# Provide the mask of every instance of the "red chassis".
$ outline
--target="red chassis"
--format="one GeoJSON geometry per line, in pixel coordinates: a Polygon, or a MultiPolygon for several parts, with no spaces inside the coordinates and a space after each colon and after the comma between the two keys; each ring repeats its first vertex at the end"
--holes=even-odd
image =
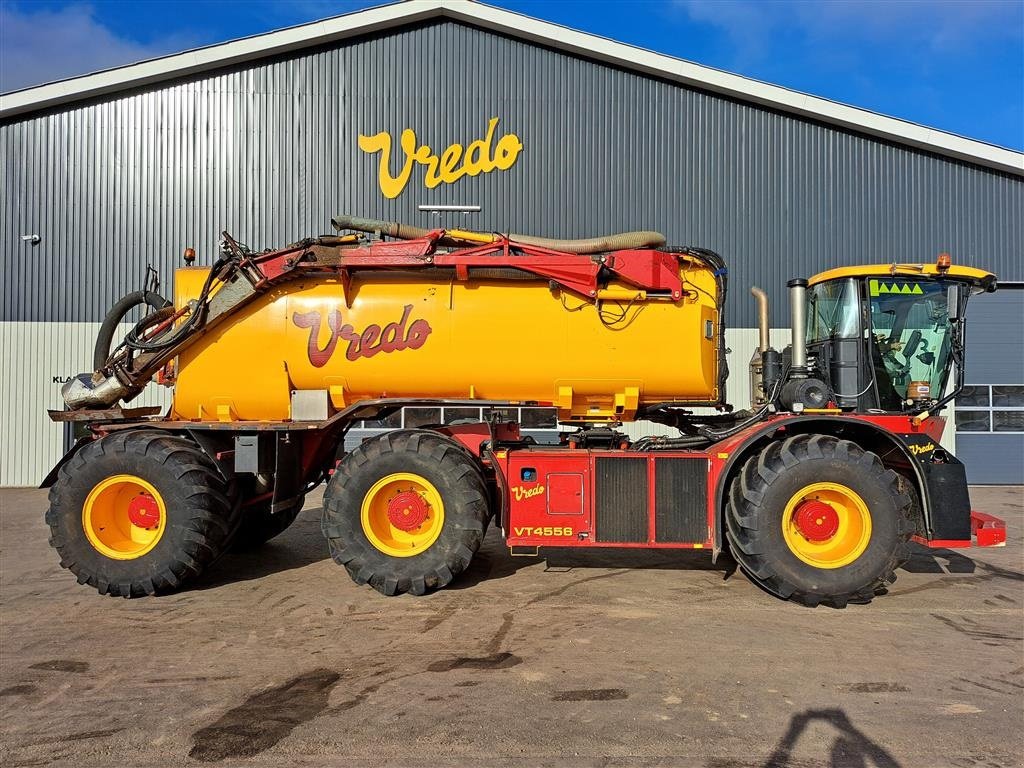
{"type": "MultiPolygon", "coordinates": [[[[721,514],[726,488],[738,467],[766,441],[802,432],[828,431],[854,435],[876,434],[900,451],[890,451],[887,460],[903,467],[905,475],[921,474],[916,465],[924,458],[940,462],[951,461],[937,446],[944,422],[933,416],[916,425],[909,415],[780,415],[754,425],[703,450],[647,450],[575,448],[571,445],[504,448],[482,455],[495,471],[502,527],[510,548],[569,547],[677,548],[718,550],[722,547],[721,514]]],[[[914,540],[928,547],[1002,546],[1006,541],[1005,522],[983,512],[963,511],[970,516],[971,538],[941,538],[927,534],[928,524],[914,540]]],[[[442,429],[475,453],[490,436],[486,424],[442,429]]],[[[516,425],[502,425],[498,441],[518,439],[516,425]]],[[[919,496],[928,501],[927,482],[917,482],[919,496]]]]}

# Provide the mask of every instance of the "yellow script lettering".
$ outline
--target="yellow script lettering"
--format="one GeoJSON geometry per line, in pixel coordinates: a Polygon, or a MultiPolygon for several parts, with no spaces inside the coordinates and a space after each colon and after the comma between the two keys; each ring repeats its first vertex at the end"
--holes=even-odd
{"type": "Polygon", "coordinates": [[[498,170],[505,171],[513,166],[524,147],[519,137],[513,133],[505,134],[494,145],[494,135],[500,118],[494,117],[489,120],[484,137],[473,141],[464,149],[461,143],[453,143],[443,150],[439,156],[432,151],[430,145],[419,145],[415,132],[410,128],[403,129],[399,141],[404,158],[397,176],[391,174],[393,141],[390,133],[384,131],[371,135],[358,135],[358,149],[368,154],[380,154],[378,162],[378,184],[383,195],[390,199],[398,197],[409,183],[414,165],[425,165],[424,186],[430,190],[442,184],[451,184],[468,175],[473,176],[498,170]]]}
{"type": "Polygon", "coordinates": [[[535,487],[527,489],[522,486],[515,486],[511,489],[516,501],[521,501],[525,499],[540,495],[545,492],[545,488],[542,484],[535,487]]]}

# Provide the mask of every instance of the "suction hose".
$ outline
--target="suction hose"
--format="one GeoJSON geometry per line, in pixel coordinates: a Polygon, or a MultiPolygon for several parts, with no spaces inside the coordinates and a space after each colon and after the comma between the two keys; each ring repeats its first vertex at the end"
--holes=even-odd
{"type": "MultiPolygon", "coordinates": [[[[650,231],[635,231],[594,238],[573,240],[550,239],[518,234],[509,234],[508,238],[512,241],[577,254],[590,254],[622,249],[639,248],[656,248],[666,244],[666,239],[661,233],[650,231]]],[[[400,223],[342,215],[338,215],[331,219],[332,226],[339,231],[346,229],[372,233],[377,232],[400,239],[414,239],[426,236],[431,230],[400,223]]],[[[495,234],[471,232],[473,242],[488,242],[498,239],[495,234]]],[[[461,242],[458,238],[449,236],[447,242],[461,242]]]]}
{"type": "Polygon", "coordinates": [[[151,291],[135,291],[124,296],[111,307],[103,321],[99,331],[94,349],[94,370],[99,371],[105,366],[110,354],[114,335],[119,325],[132,309],[141,305],[148,305],[154,312],[171,306],[171,302],[165,298],[151,291]]]}

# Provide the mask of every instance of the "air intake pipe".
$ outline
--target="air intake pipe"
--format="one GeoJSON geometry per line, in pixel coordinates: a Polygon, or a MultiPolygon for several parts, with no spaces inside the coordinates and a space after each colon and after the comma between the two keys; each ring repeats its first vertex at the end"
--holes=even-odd
{"type": "Polygon", "coordinates": [[[806,376],[807,372],[806,317],[806,296],[808,281],[802,278],[791,279],[787,284],[790,290],[792,343],[791,352],[791,366],[794,377],[806,376]]]}
{"type": "Polygon", "coordinates": [[[808,280],[801,278],[791,279],[787,284],[790,290],[791,314],[791,363],[787,381],[783,386],[779,398],[781,404],[785,409],[798,412],[807,409],[820,409],[827,406],[831,397],[830,391],[826,383],[820,379],[809,376],[807,349],[806,309],[808,280]]]}

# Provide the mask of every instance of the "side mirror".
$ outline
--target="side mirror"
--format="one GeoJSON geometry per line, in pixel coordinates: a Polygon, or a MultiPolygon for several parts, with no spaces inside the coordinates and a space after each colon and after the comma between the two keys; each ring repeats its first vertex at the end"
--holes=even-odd
{"type": "Polygon", "coordinates": [[[958,319],[959,315],[960,300],[959,295],[962,286],[956,284],[951,284],[947,292],[947,316],[950,321],[954,322],[958,319]]]}

